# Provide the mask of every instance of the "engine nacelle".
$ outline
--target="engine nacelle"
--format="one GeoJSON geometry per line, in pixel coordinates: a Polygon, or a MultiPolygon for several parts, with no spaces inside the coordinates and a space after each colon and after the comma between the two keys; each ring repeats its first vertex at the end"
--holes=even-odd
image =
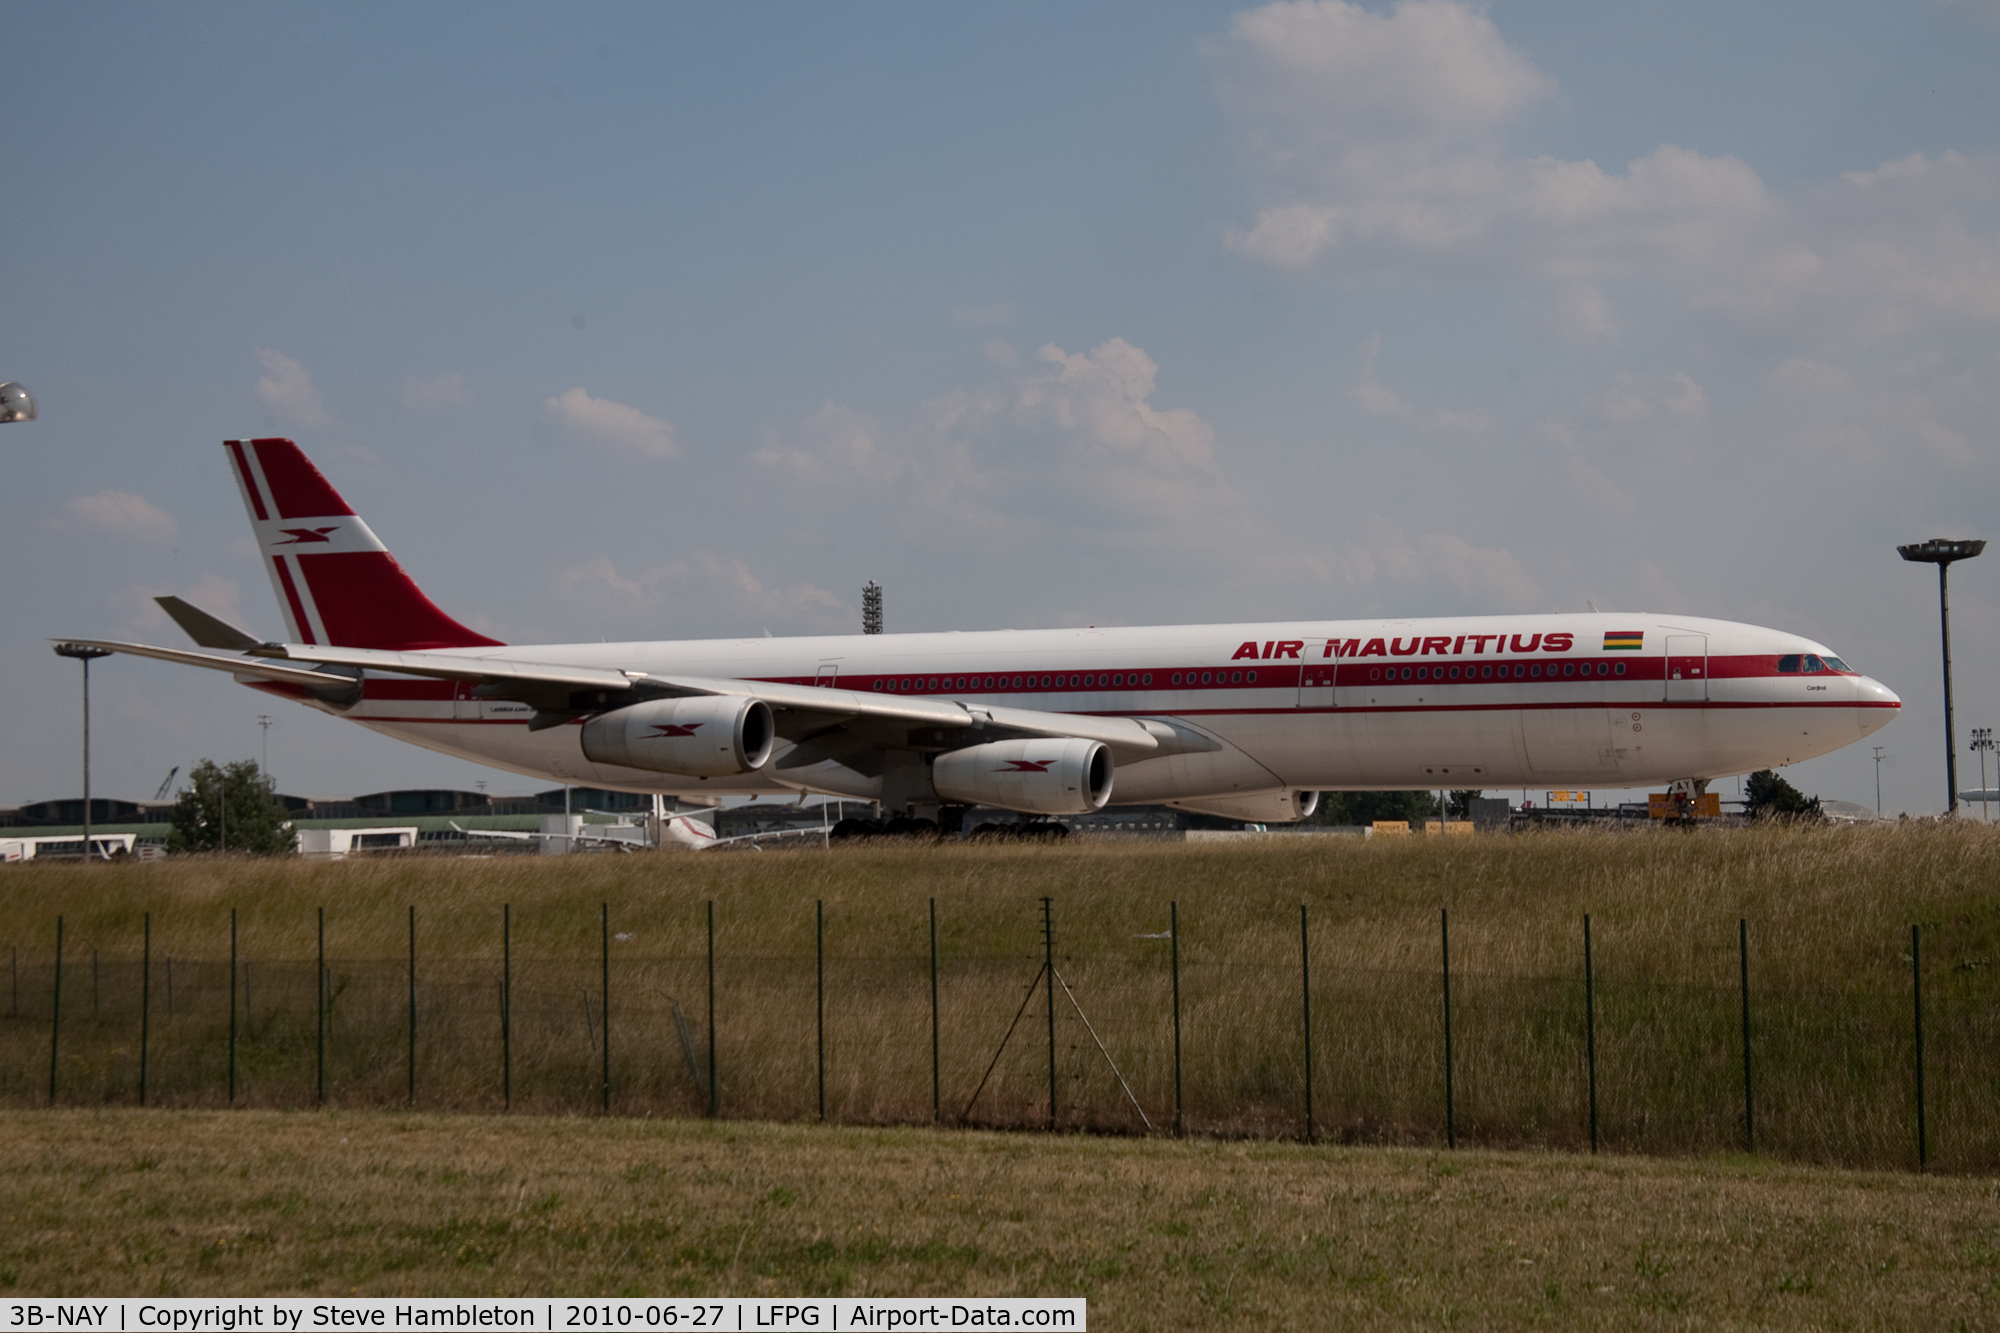
{"type": "Polygon", "coordinates": [[[583,726],[581,742],[584,755],[593,762],[688,776],[730,776],[759,769],[769,760],[776,737],[770,706],[754,698],[727,695],[655,700],[617,709],[589,719],[583,726]]]}
{"type": "Polygon", "coordinates": [[[1187,799],[1171,799],[1164,802],[1170,807],[1256,823],[1290,823],[1309,818],[1317,808],[1319,797],[1318,791],[1300,791],[1279,789],[1231,796],[1225,795],[1187,799]]]}
{"type": "Polygon", "coordinates": [[[1079,814],[1101,809],[1111,797],[1114,761],[1103,743],[1076,738],[1007,740],[978,745],[940,754],[932,764],[931,779],[935,792],[948,801],[988,805],[1033,814],[1079,814]]]}

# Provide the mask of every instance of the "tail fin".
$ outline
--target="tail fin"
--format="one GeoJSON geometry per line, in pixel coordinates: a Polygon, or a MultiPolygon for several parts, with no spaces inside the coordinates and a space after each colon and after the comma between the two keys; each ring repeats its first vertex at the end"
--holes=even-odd
{"type": "Polygon", "coordinates": [[[389,650],[419,650],[451,647],[498,646],[498,642],[460,625],[430,601],[378,539],[291,440],[274,438],[224,442],[284,615],[296,642],[389,650]]]}

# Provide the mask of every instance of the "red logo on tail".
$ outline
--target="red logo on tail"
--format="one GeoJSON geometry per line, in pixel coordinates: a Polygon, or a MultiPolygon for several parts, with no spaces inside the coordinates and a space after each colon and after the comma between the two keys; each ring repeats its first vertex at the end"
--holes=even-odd
{"type": "Polygon", "coordinates": [[[290,541],[272,543],[276,545],[283,545],[330,542],[328,535],[338,530],[338,525],[325,527],[313,528],[288,528],[279,530],[292,537],[290,541]]]}

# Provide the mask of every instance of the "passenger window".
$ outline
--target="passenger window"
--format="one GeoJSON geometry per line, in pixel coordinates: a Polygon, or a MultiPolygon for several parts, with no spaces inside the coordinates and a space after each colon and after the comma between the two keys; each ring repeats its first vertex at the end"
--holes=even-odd
{"type": "Polygon", "coordinates": [[[1801,668],[1801,655],[1785,655],[1778,659],[1778,672],[1785,674],[1791,674],[1798,673],[1801,668]]]}

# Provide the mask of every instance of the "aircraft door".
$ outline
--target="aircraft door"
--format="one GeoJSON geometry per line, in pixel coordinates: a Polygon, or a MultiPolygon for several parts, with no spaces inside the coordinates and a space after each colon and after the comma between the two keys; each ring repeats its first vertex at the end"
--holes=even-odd
{"type": "Polygon", "coordinates": [[[1708,698],[1707,681],[1707,636],[1695,634],[1666,635],[1665,644],[1665,701],[1704,701],[1708,698]]]}
{"type": "Polygon", "coordinates": [[[1311,659],[1302,664],[1296,705],[1300,709],[1328,710],[1337,707],[1335,684],[1336,663],[1330,660],[1311,659]]]}
{"type": "Polygon", "coordinates": [[[821,662],[818,667],[814,684],[819,687],[832,688],[836,687],[838,668],[838,660],[821,662]]]}

